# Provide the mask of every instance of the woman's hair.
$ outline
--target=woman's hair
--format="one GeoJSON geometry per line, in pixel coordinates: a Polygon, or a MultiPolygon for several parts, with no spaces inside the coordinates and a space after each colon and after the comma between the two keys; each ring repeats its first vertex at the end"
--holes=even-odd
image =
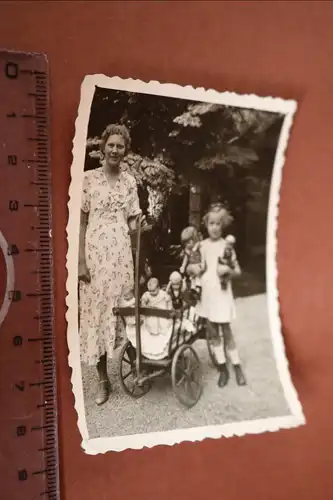
{"type": "Polygon", "coordinates": [[[130,149],[131,144],[131,140],[130,135],[128,128],[125,125],[117,124],[109,124],[104,131],[101,137],[100,145],[100,149],[104,155],[106,143],[108,139],[111,135],[119,135],[123,137],[125,144],[125,149],[127,154],[130,149]]]}
{"type": "Polygon", "coordinates": [[[227,209],[222,203],[218,202],[219,203],[214,203],[210,205],[207,211],[207,212],[203,218],[203,220],[205,227],[207,227],[210,213],[211,214],[217,214],[220,216],[222,223],[222,227],[223,229],[227,227],[232,223],[233,219],[233,218],[230,213],[227,209]]]}

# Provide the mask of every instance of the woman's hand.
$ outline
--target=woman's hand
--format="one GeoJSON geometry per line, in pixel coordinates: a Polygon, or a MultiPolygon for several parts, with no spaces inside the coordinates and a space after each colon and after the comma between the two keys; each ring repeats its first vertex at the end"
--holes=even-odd
{"type": "MultiPolygon", "coordinates": [[[[130,233],[134,233],[138,230],[139,226],[138,222],[139,220],[137,216],[129,218],[128,222],[129,230],[130,233]]],[[[148,222],[146,218],[146,216],[142,215],[141,218],[141,222],[140,224],[142,233],[144,231],[151,230],[152,226],[148,224],[148,222]]]]}
{"type": "Polygon", "coordinates": [[[86,263],[85,261],[79,261],[78,272],[78,279],[83,282],[86,283],[90,283],[91,279],[90,273],[86,263]]]}

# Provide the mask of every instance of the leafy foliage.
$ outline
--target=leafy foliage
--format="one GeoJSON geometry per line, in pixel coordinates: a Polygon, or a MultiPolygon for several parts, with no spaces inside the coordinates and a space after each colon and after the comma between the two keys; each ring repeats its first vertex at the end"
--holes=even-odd
{"type": "Polygon", "coordinates": [[[246,224],[247,210],[265,213],[270,180],[278,138],[284,117],[276,113],[225,106],[215,103],[197,102],[158,96],[97,88],[93,100],[87,140],[86,169],[96,168],[103,159],[99,148],[100,136],[108,123],[123,123],[129,128],[132,141],[131,153],[124,159],[124,166],[137,180],[141,206],[155,223],[156,248],[166,246],[167,236],[170,231],[170,218],[167,212],[167,197],[181,195],[182,187],[191,183],[202,187],[202,202],[204,206],[210,201],[217,199],[228,204],[235,218],[234,228],[239,244],[246,243],[246,224]]]}
{"type": "Polygon", "coordinates": [[[97,88],[94,97],[88,133],[87,148],[90,158],[98,158],[100,154],[96,151],[99,143],[99,138],[107,124],[111,122],[123,123],[130,129],[132,140],[132,153],[127,160],[128,168],[135,176],[139,182],[145,182],[152,187],[171,186],[178,175],[183,175],[192,181],[196,174],[195,169],[208,170],[226,168],[245,167],[258,162],[261,147],[274,124],[281,121],[281,115],[252,109],[235,108],[214,103],[196,102],[157,96],[97,88]],[[170,175],[169,170],[174,170],[175,176],[170,175]],[[140,171],[136,172],[137,167],[140,171]]]}

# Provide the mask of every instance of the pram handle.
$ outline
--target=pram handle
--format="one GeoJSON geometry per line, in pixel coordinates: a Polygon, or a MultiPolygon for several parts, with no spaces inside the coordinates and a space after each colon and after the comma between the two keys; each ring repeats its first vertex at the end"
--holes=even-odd
{"type": "MultiPolygon", "coordinates": [[[[147,307],[139,307],[139,314],[142,316],[148,316],[167,319],[182,318],[183,310],[172,310],[162,309],[147,307]]],[[[119,315],[123,317],[134,316],[135,314],[135,307],[116,307],[112,310],[115,315],[119,315]]]]}

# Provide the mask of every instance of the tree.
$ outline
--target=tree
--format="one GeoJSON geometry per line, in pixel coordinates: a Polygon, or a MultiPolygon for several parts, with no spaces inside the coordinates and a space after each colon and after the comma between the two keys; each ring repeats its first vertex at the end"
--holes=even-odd
{"type": "MultiPolygon", "coordinates": [[[[123,123],[130,129],[132,144],[132,153],[125,158],[124,166],[137,180],[141,206],[155,224],[157,233],[168,232],[168,225],[163,218],[167,217],[165,210],[167,200],[171,193],[176,193],[180,185],[196,184],[202,187],[203,206],[215,198],[228,203],[235,219],[235,230],[246,247],[245,234],[247,212],[254,202],[261,212],[267,211],[267,196],[277,143],[284,116],[276,113],[226,106],[215,103],[196,102],[166,97],[97,88],[93,100],[88,130],[87,149],[85,169],[96,168],[102,160],[99,148],[99,138],[108,123],[123,123]],[[257,195],[264,188],[264,195],[257,195]]],[[[163,246],[163,238],[159,235],[158,247],[163,246]]]]}
{"type": "Polygon", "coordinates": [[[132,151],[151,165],[149,182],[163,184],[164,171],[160,167],[159,163],[173,169],[176,175],[184,176],[194,182],[203,179],[199,171],[226,168],[245,167],[258,161],[261,145],[267,138],[267,133],[274,123],[281,121],[281,115],[257,110],[231,107],[213,103],[201,103],[146,94],[133,93],[99,88],[97,86],[92,105],[91,117],[89,122],[87,146],[91,159],[95,154],[92,149],[98,145],[98,138],[109,122],[123,123],[129,127],[132,139],[132,151]],[[161,174],[161,182],[156,178],[161,174]]]}

